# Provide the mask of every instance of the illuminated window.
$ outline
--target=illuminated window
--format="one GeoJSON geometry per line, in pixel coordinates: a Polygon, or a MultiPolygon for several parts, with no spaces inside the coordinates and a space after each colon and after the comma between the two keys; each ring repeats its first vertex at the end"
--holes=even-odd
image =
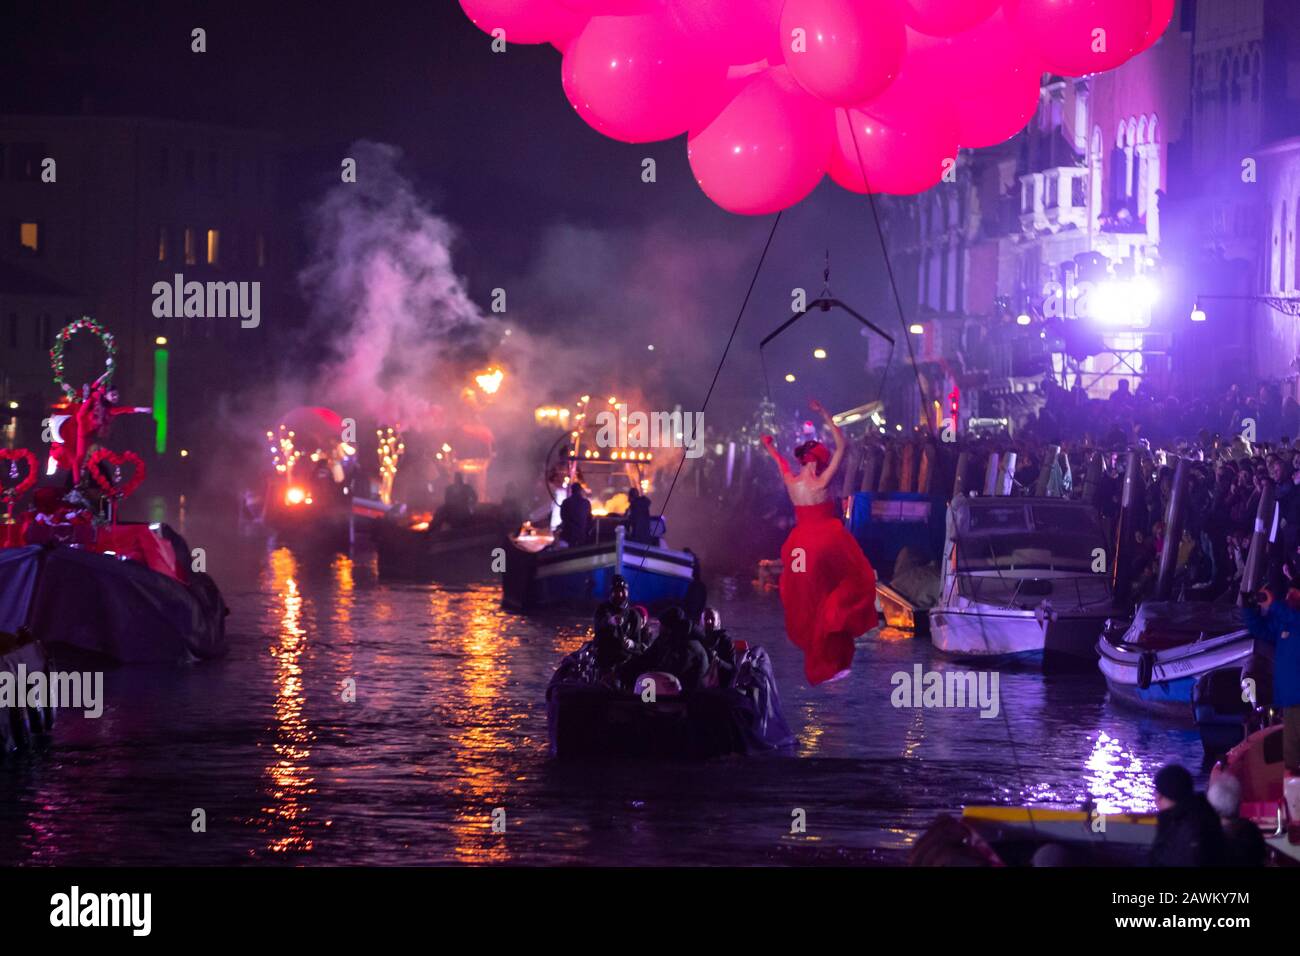
{"type": "Polygon", "coordinates": [[[20,222],[19,227],[19,243],[22,251],[29,255],[39,255],[41,251],[41,233],[40,224],[36,222],[20,222]]]}
{"type": "Polygon", "coordinates": [[[208,264],[213,265],[219,264],[220,239],[219,229],[209,229],[207,232],[207,243],[206,260],[208,264]]]}
{"type": "Polygon", "coordinates": [[[168,254],[168,231],[165,225],[158,226],[158,234],[157,257],[159,262],[166,262],[168,254]]]}
{"type": "Polygon", "coordinates": [[[265,267],[267,262],[267,246],[265,236],[259,232],[256,237],[256,259],[258,267],[265,267]]]}
{"type": "Polygon", "coordinates": [[[184,258],[185,264],[190,265],[196,264],[197,258],[195,236],[193,228],[187,227],[184,231],[184,258]]]}

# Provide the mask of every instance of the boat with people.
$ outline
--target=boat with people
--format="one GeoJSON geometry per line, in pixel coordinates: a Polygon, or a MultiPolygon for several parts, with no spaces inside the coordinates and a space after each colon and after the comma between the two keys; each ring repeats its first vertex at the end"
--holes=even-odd
{"type": "Polygon", "coordinates": [[[51,354],[56,383],[64,387],[66,400],[59,403],[46,483],[41,484],[35,455],[24,449],[7,449],[8,475],[0,478],[0,496],[7,508],[0,530],[0,631],[17,634],[21,627],[62,658],[84,656],[101,663],[183,662],[216,657],[225,652],[225,620],[228,610],[214,581],[204,570],[207,558],[194,554],[180,534],[166,524],[121,520],[121,506],[145,479],[145,463],[135,452],[110,450],[104,443],[117,414],[149,412],[140,408],[122,408],[110,384],[116,347],[111,335],[87,317],[61,329],[51,354]],[[108,352],[107,371],[94,383],[75,390],[62,382],[62,348],[75,332],[95,332],[108,352]],[[30,502],[19,512],[14,508],[29,490],[30,502]]]}
{"type": "Polygon", "coordinates": [[[548,512],[532,516],[519,531],[508,536],[502,580],[504,608],[525,612],[556,606],[591,607],[610,590],[616,577],[626,578],[634,603],[657,609],[681,602],[696,602],[695,613],[701,611],[703,600],[691,596],[702,589],[699,560],[693,552],[667,547],[665,519],[651,514],[655,453],[642,448],[602,447],[586,412],[591,397],[583,396],[572,415],[564,415],[565,431],[551,447],[542,470],[549,503],[548,512]]]}
{"type": "Polygon", "coordinates": [[[507,540],[507,524],[498,507],[481,506],[462,520],[435,525],[437,515],[433,512],[408,513],[395,507],[372,530],[380,576],[391,578],[450,581],[473,581],[486,579],[499,572],[507,540]]]}
{"type": "Polygon", "coordinates": [[[701,759],[732,754],[752,755],[789,750],[796,740],[785,721],[770,658],[762,647],[726,637],[715,611],[706,610],[704,629],[691,628],[681,612],[670,612],[657,627],[634,607],[631,618],[640,613],[642,638],[632,640],[638,653],[623,657],[615,668],[602,659],[600,623],[595,638],[564,658],[550,681],[546,695],[551,755],[559,759],[597,760],[634,758],[701,759]],[[697,667],[675,665],[673,652],[656,653],[674,638],[674,620],[682,625],[683,639],[694,635],[708,648],[697,667]]]}
{"type": "Polygon", "coordinates": [[[355,519],[352,497],[357,473],[356,448],[347,438],[347,427],[342,417],[330,408],[303,405],[280,416],[277,425],[264,434],[272,465],[259,492],[246,495],[242,518],[267,530],[278,543],[314,549],[346,550],[352,538],[355,519]]]}
{"type": "Polygon", "coordinates": [[[1098,665],[1113,698],[1150,711],[1191,721],[1195,718],[1193,706],[1197,685],[1211,674],[1230,671],[1239,688],[1241,679],[1255,673],[1269,673],[1267,647],[1258,644],[1247,630],[1241,608],[1234,605],[1172,601],[1146,601],[1138,607],[1131,621],[1109,620],[1097,640],[1098,665]]]}
{"type": "Polygon", "coordinates": [[[989,496],[971,497],[959,493],[950,504],[938,601],[929,612],[931,640],[938,651],[953,658],[978,660],[1041,659],[1045,666],[1093,666],[1097,636],[1107,619],[1115,613],[1110,578],[1105,572],[1108,551],[1098,510],[1088,502],[1058,498],[989,496]]]}

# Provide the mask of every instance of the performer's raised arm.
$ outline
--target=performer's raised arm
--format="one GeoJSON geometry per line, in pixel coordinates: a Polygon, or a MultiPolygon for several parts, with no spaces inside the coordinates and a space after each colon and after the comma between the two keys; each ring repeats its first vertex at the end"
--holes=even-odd
{"type": "Polygon", "coordinates": [[[834,449],[830,461],[825,469],[817,477],[818,484],[824,487],[828,484],[836,472],[842,460],[845,450],[845,440],[842,430],[834,421],[832,416],[819,401],[812,399],[809,404],[812,410],[819,413],[831,430],[834,440],[834,449]]]}
{"type": "Polygon", "coordinates": [[[762,442],[767,452],[776,462],[781,472],[783,478],[788,477],[791,473],[790,467],[788,462],[777,449],[772,435],[763,435],[762,442]]]}

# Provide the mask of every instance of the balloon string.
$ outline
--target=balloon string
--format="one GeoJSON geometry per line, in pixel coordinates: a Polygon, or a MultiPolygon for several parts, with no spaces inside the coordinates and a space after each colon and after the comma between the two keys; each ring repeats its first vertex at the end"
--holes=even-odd
{"type": "Polygon", "coordinates": [[[923,406],[924,419],[930,436],[934,438],[934,426],[931,420],[929,399],[916,360],[913,343],[904,314],[904,308],[884,234],[875,198],[870,188],[860,145],[851,115],[845,109],[844,114],[848,124],[864,185],[872,213],[885,267],[896,306],[898,317],[923,406]]]}
{"type": "MultiPolygon", "coordinates": [[[[784,212],[779,210],[775,218],[744,297],[700,410],[701,418],[706,410],[740,325],[741,321],[758,279],[784,212]]],[[[663,518],[687,457],[683,454],[679,461],[658,516],[660,522],[663,518]]],[[[643,568],[647,555],[643,554],[633,576],[643,568]]]]}

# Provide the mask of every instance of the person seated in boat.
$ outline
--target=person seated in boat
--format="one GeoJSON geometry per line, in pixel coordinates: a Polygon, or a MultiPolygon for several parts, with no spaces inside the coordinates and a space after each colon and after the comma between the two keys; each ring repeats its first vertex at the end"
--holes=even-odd
{"type": "Polygon", "coordinates": [[[592,511],[590,502],[586,497],[579,482],[575,481],[570,485],[568,495],[559,509],[561,522],[555,540],[563,547],[573,547],[586,543],[592,527],[592,511]]]}
{"type": "Polygon", "coordinates": [[[472,518],[474,509],[478,502],[477,494],[473,487],[466,483],[462,473],[458,472],[454,475],[452,483],[444,491],[444,502],[431,526],[436,530],[445,527],[462,527],[468,524],[472,518]]]}
{"type": "Polygon", "coordinates": [[[710,658],[710,669],[716,673],[716,686],[727,687],[734,681],[736,663],[734,644],[723,627],[721,615],[715,608],[709,607],[704,610],[702,617],[702,643],[710,658]]]}
{"type": "Polygon", "coordinates": [[[702,642],[703,634],[698,627],[692,625],[681,608],[673,607],[661,614],[659,635],[644,653],[636,656],[620,669],[629,684],[640,674],[649,671],[665,671],[677,677],[684,691],[690,692],[700,687],[709,668],[709,657],[702,642]]]}
{"type": "Polygon", "coordinates": [[[1156,802],[1158,808],[1156,833],[1150,852],[1150,865],[1161,867],[1217,866],[1223,863],[1225,840],[1223,830],[1217,815],[1204,796],[1196,791],[1192,774],[1181,765],[1171,764],[1162,768],[1155,776],[1156,802]]]}
{"type": "Polygon", "coordinates": [[[1229,866],[1248,867],[1262,866],[1267,861],[1268,849],[1258,826],[1251,821],[1240,816],[1241,784],[1237,777],[1227,771],[1215,775],[1206,791],[1207,800],[1218,814],[1224,831],[1225,864],[1229,866]]]}
{"type": "Polygon", "coordinates": [[[627,539],[634,542],[653,545],[658,543],[652,531],[651,502],[649,496],[645,495],[637,487],[631,486],[627,493],[629,503],[624,524],[627,532],[627,539]]]}
{"type": "Polygon", "coordinates": [[[1274,707],[1281,710],[1283,718],[1283,760],[1286,772],[1292,776],[1300,776],[1300,579],[1292,578],[1283,599],[1276,599],[1274,590],[1266,588],[1256,597],[1245,601],[1245,620],[1251,636],[1274,647],[1274,707]]]}
{"type": "Polygon", "coordinates": [[[593,620],[594,634],[593,646],[595,651],[597,667],[602,674],[614,672],[634,656],[642,652],[645,639],[645,618],[631,605],[628,583],[622,575],[615,575],[612,582],[609,597],[597,607],[593,620]]]}

